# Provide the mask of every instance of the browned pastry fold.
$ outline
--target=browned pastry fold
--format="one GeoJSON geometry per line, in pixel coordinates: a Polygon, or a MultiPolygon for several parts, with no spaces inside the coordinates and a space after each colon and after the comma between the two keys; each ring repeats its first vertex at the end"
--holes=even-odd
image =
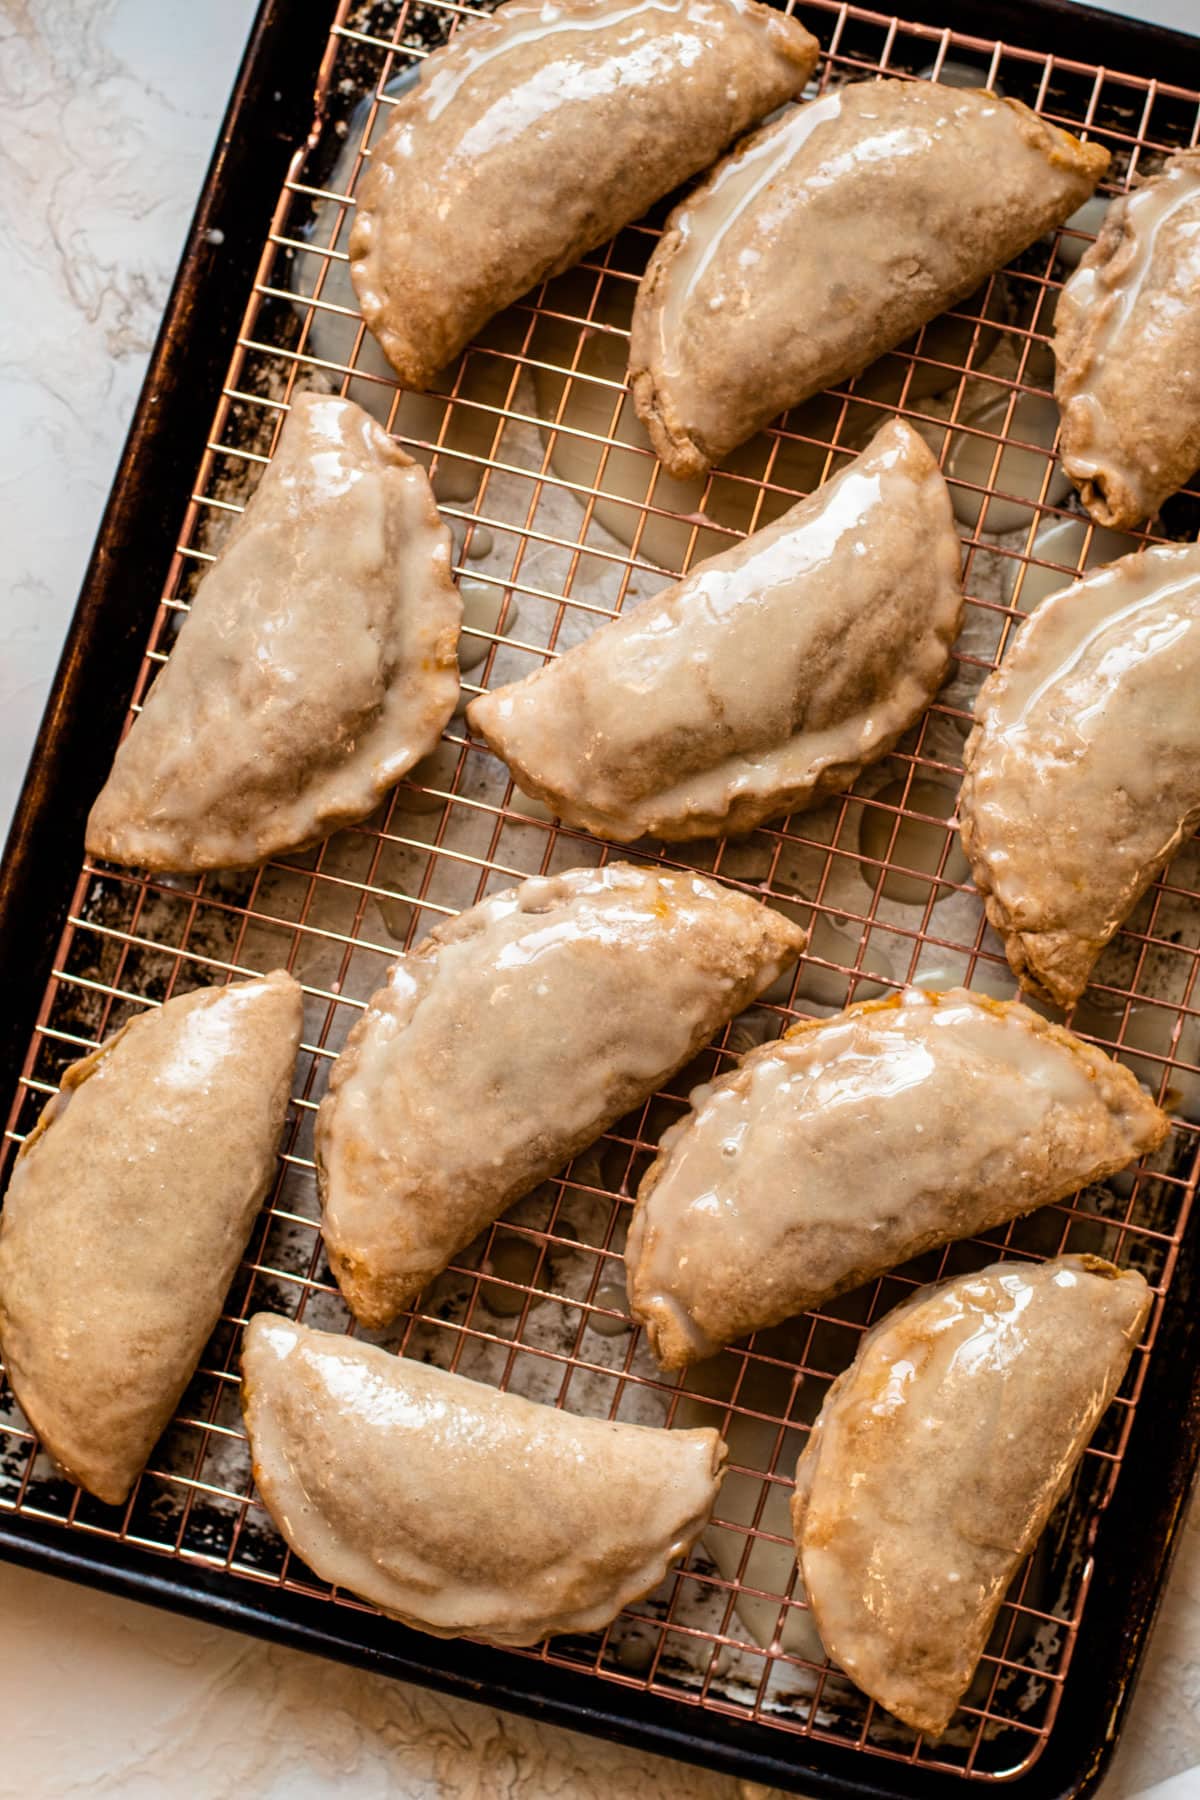
{"type": "Polygon", "coordinates": [[[672,875],[623,863],[532,879],[489,898],[439,928],[392,970],[388,983],[374,995],[335,1066],[316,1123],[316,1154],[329,1262],[349,1306],[368,1325],[383,1326],[483,1228],[685,1064],[714,1031],[773,981],[803,948],[807,935],[770,908],[697,875],[672,875]]]}
{"type": "Polygon", "coordinates": [[[692,1109],[663,1135],[657,1159],[641,1182],[626,1251],[630,1310],[646,1326],[656,1358],[669,1370],[710,1355],[729,1341],[815,1306],[941,1243],[976,1235],[1115,1172],[1163,1143],[1170,1125],[1127,1068],[1015,1001],[1003,1002],[959,988],[936,996],[911,988],[899,999],[861,1004],[824,1021],[807,1021],[748,1053],[732,1073],[692,1094],[692,1109]]]}
{"type": "Polygon", "coordinates": [[[423,388],[492,316],[541,281],[562,272],[720,154],[738,134],[802,89],[816,61],[819,45],[798,22],[754,0],[510,0],[493,15],[473,19],[448,45],[427,56],[415,87],[398,98],[361,188],[350,244],[351,274],[367,324],[408,387],[423,388]]]}
{"type": "Polygon", "coordinates": [[[926,82],[893,79],[853,84],[789,111],[738,146],[672,213],[637,294],[630,349],[630,378],[637,409],[662,460],[674,476],[695,477],[783,411],[854,373],[978,287],[982,279],[1074,212],[1107,170],[1109,154],[1096,144],[1080,142],[1010,98],[926,82]]]}
{"type": "Polygon", "coordinates": [[[994,929],[1023,988],[1066,1008],[1084,991],[1097,958],[1200,819],[1200,545],[1152,547],[1097,570],[1042,603],[1013,636],[1001,665],[985,682],[975,702],[975,726],[965,747],[959,818],[963,844],[994,929]]]}
{"type": "Polygon", "coordinates": [[[1184,484],[1200,463],[1200,149],[1172,156],[1161,173],[1110,205],[1099,237],[1063,289],[1055,314],[1056,395],[1062,414],[1059,455],[1091,516],[1101,525],[1123,530],[1157,514],[1163,502],[1184,484]]]}
{"type": "Polygon", "coordinates": [[[1009,1582],[1042,1533],[1119,1384],[1142,1332],[1152,1297],[1142,1276],[1090,1256],[1062,1256],[1041,1265],[1006,1261],[916,1293],[865,1336],[853,1365],[833,1383],[798,1464],[792,1510],[799,1563],[813,1616],[829,1657],[874,1700],[918,1731],[937,1736],[945,1731],[974,1674],[1009,1582]]]}
{"type": "Polygon", "coordinates": [[[706,1525],[724,1472],[725,1448],[714,1429],[670,1431],[567,1413],[347,1338],[260,1313],[248,1325],[243,1348],[243,1406],[259,1493],[290,1546],[318,1575],[419,1629],[441,1637],[469,1635],[521,1646],[554,1634],[598,1630],[626,1605],[652,1591],[706,1525]]]}
{"type": "Polygon", "coordinates": [[[312,393],[294,395],[274,456],[193,599],[175,645],[125,740],[87,822],[87,849],[94,856],[150,870],[192,871],[255,865],[282,851],[303,847],[364,816],[437,741],[460,695],[457,644],[463,608],[451,577],[451,535],[438,514],[426,473],[358,406],[346,399],[312,393]]]}
{"type": "Polygon", "coordinates": [[[272,1175],[302,1024],[302,993],[291,977],[278,971],[263,979],[181,995],[133,1019],[87,1058],[71,1066],[17,1159],[0,1220],[0,1335],[7,1378],[45,1447],[81,1485],[107,1504],[123,1502],[188,1384],[219,1313],[272,1175]]]}
{"type": "Polygon", "coordinates": [[[925,442],[898,418],[888,423],[858,458],[769,526],[693,569],[687,577],[597,632],[521,682],[480,696],[468,708],[468,722],[508,764],[523,791],[541,798],[564,820],[621,842],[649,834],[671,840],[746,830],[846,788],[920,717],[946,676],[962,612],[961,553],[945,482],[925,442]]]}

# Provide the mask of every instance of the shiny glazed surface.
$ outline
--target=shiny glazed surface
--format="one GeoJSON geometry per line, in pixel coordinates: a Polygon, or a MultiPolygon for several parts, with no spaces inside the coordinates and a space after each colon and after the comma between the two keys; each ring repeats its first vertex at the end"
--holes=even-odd
{"type": "Polygon", "coordinates": [[[671,1369],[712,1354],[726,1342],[808,1309],[945,1241],[978,1234],[1116,1171],[1164,1141],[1169,1123],[1123,1066],[1016,1002],[1000,1002],[959,988],[936,996],[911,988],[897,1001],[867,1002],[824,1021],[808,1022],[747,1054],[734,1072],[692,1094],[692,1110],[663,1135],[658,1158],[643,1179],[627,1241],[628,1298],[661,1364],[671,1369]]]}
{"type": "Polygon", "coordinates": [[[1200,150],[1172,156],[1162,173],[1110,206],[1100,235],[1064,288],[1056,313],[1057,398],[1062,412],[1060,455],[1091,516],[1102,525],[1124,529],[1156,514],[1165,499],[1186,483],[1200,461],[1200,150]]]}
{"type": "Polygon", "coordinates": [[[804,947],[805,934],[776,912],[699,876],[672,876],[614,863],[531,880],[488,899],[439,928],[395,968],[354,1029],[333,1071],[316,1123],[316,1154],[324,1213],[323,1231],[331,1266],[348,1304],[367,1325],[384,1325],[486,1225],[681,1067],[714,1031],[774,980],[804,947]]]}
{"type": "Polygon", "coordinates": [[[1050,125],[1016,102],[986,92],[897,79],[856,83],[788,112],[737,147],[673,212],[639,289],[631,337],[630,374],[637,410],[672,475],[695,476],[788,408],[862,368],[977,287],[981,280],[1079,207],[1108,167],[1108,153],[1050,125]]]}
{"type": "Polygon", "coordinates": [[[564,820],[623,842],[649,833],[671,840],[742,830],[845,788],[920,716],[945,678],[961,616],[960,548],[944,479],[922,438],[901,420],[886,425],[860,457],[771,525],[695,568],[685,579],[645,602],[523,681],[476,698],[468,709],[468,723],[511,768],[523,791],[541,798],[564,820]]]}
{"type": "Polygon", "coordinates": [[[963,842],[992,924],[1004,939],[1009,962],[1025,988],[1067,1007],[1084,991],[1096,958],[1200,817],[1200,546],[1153,547],[1104,567],[1045,601],[1015,633],[1001,666],[981,687],[975,707],[976,725],[966,745],[959,813],[963,842]]]}
{"type": "Polygon", "coordinates": [[[1152,1296],[1142,1277],[1092,1257],[1064,1256],[1040,1265],[1006,1262],[916,1293],[865,1337],[855,1362],[832,1386],[797,1467],[793,1515],[800,1566],[812,1611],[829,1656],[874,1700],[915,1728],[936,1737],[944,1731],[968,1686],[1008,1584],[1039,1536],[1117,1388],[1144,1326],[1152,1296]]]}
{"type": "Polygon", "coordinates": [[[424,387],[490,317],[547,277],[569,267],[689,176],[707,166],[735,136],[802,88],[817,59],[818,44],[796,21],[751,0],[508,0],[493,17],[476,20],[424,62],[417,86],[399,99],[361,189],[350,247],[352,277],[367,323],[408,387],[424,387]]]}
{"type": "Polygon", "coordinates": [[[461,692],[456,655],[462,608],[450,574],[452,541],[437,511],[426,474],[352,401],[312,393],[294,395],[273,459],[198,590],[171,655],[122,745],[87,825],[89,853],[132,866],[180,871],[247,866],[312,842],[365,815],[436,742],[461,692]]]}
{"type": "Polygon", "coordinates": [[[595,1631],[656,1586],[706,1525],[719,1487],[726,1450],[715,1430],[669,1431],[569,1414],[346,1338],[259,1313],[246,1329],[243,1353],[243,1404],[259,1493],[290,1546],[320,1575],[419,1629],[441,1636],[472,1635],[505,1644],[529,1644],[556,1633],[595,1631]]]}
{"type": "Polygon", "coordinates": [[[302,992],[290,976],[277,972],[261,980],[189,993],[138,1016],[90,1056],[70,1067],[19,1154],[0,1218],[0,1337],[8,1379],[46,1449],[89,1491],[110,1504],[122,1502],[182,1395],[213,1327],[271,1178],[302,1024],[302,992]]]}

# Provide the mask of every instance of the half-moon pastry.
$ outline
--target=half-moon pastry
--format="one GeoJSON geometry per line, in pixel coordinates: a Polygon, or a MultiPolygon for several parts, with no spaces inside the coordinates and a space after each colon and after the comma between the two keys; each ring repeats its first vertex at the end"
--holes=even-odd
{"type": "Polygon", "coordinates": [[[329,396],[296,394],[272,460],[196,595],[172,652],[121,747],[87,825],[87,849],[94,856],[142,868],[182,871],[249,866],[316,841],[365,815],[437,741],[461,692],[456,654],[462,604],[451,578],[451,538],[437,511],[426,474],[354,402],[329,396]]]}
{"type": "Polygon", "coordinates": [[[752,0],[510,0],[492,16],[479,18],[425,60],[417,84],[397,101],[362,184],[350,244],[351,274],[367,324],[407,387],[423,388],[492,316],[538,283],[565,270],[719,155],[735,136],[802,89],[818,57],[818,43],[797,21],[752,0]]]}
{"type": "Polygon", "coordinates": [[[810,1607],[828,1655],[867,1695],[915,1729],[937,1737],[945,1730],[970,1683],[1009,1583],[1045,1526],[1123,1376],[1147,1317],[1152,1295],[1141,1275],[1089,1256],[1063,1256],[1041,1265],[1007,1262],[919,1291],[865,1336],[853,1365],[833,1383],[798,1464],[792,1509],[798,1556],[810,1607]]]}
{"type": "Polygon", "coordinates": [[[437,929],[393,970],[352,1032],[332,1074],[316,1125],[316,1156],[324,1210],[323,1231],[332,1270],[350,1307],[369,1326],[383,1326],[484,1227],[685,1064],[714,1031],[773,981],[804,947],[805,934],[775,911],[701,877],[617,864],[530,880],[489,898],[437,929]]]}
{"type": "Polygon", "coordinates": [[[712,1354],[727,1342],[811,1308],[937,1245],[983,1232],[1113,1173],[1164,1142],[1170,1123],[1124,1066],[1023,1006],[956,989],[936,996],[914,988],[895,999],[862,1003],[827,1020],[807,1021],[748,1053],[734,1071],[692,1095],[692,1110],[663,1135],[657,1159],[642,1181],[627,1241],[628,1300],[662,1366],[673,1369],[712,1354]]]}
{"type": "Polygon", "coordinates": [[[263,979],[181,995],[137,1017],[70,1069],[19,1153],[0,1218],[0,1338],[8,1380],[44,1446],[76,1481],[107,1504],[122,1503],[187,1387],[219,1313],[272,1175],[302,1023],[302,991],[289,975],[277,972],[263,979]]]}
{"type": "Polygon", "coordinates": [[[926,709],[947,673],[962,610],[961,553],[944,478],[921,436],[899,419],[889,422],[860,456],[774,523],[693,569],[689,575],[515,685],[481,695],[468,707],[468,721],[508,765],[520,786],[569,822],[622,842],[648,833],[669,840],[741,831],[847,788],[864,766],[882,757],[926,709]]]}
{"type": "Polygon", "coordinates": [[[1056,396],[1062,413],[1060,457],[1090,514],[1100,525],[1124,529],[1154,515],[1200,466],[1200,156],[1200,149],[1172,156],[1162,173],[1110,205],[1099,237],[1062,290],[1055,316],[1056,396]]]}
{"type": "Polygon", "coordinates": [[[1097,957],[1200,818],[1200,546],[1153,547],[1106,566],[1043,602],[1013,636],[1001,666],[986,680],[975,702],[976,723],[965,747],[959,814],[963,844],[992,925],[1002,937],[1009,963],[1024,988],[1066,1008],[1083,992],[1097,957]]]}
{"type": "Polygon", "coordinates": [[[242,1360],[244,1410],[258,1492],[289,1545],[317,1574],[420,1630],[442,1637],[465,1635],[521,1646],[558,1633],[595,1631],[658,1585],[672,1563],[684,1556],[708,1520],[722,1477],[725,1448],[715,1430],[668,1430],[573,1415],[338,1335],[308,1329],[279,1317],[259,1313],[246,1328],[242,1360]]]}
{"type": "Polygon", "coordinates": [[[1108,152],[1056,128],[1011,98],[929,82],[889,79],[843,87],[788,113],[748,138],[673,211],[639,288],[632,325],[629,373],[637,409],[671,475],[696,476],[786,409],[861,369],[976,288],[982,279],[1062,221],[1087,198],[1108,167],[1108,152]]]}

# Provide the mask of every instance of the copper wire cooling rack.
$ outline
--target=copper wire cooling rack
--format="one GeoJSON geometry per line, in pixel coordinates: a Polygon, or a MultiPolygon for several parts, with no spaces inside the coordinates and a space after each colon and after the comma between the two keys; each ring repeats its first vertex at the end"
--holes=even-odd
{"type": "MultiPolygon", "coordinates": [[[[463,697],[528,671],[700,557],[767,522],[843,463],[893,413],[911,419],[941,454],[961,516],[969,607],[955,675],[919,727],[848,795],[738,841],[632,852],[657,864],[705,869],[811,927],[810,953],[678,1079],[490,1228],[383,1341],[399,1350],[574,1410],[663,1424],[714,1422],[730,1440],[731,1468],[714,1523],[685,1566],[601,1635],[550,1641],[528,1657],[729,1719],[979,1781],[1009,1780],[1036,1763],[1053,1728],[1090,1585],[1094,1531],[1113,1491],[1161,1324],[1161,1299],[1130,1373],[1049,1532],[1014,1584],[967,1702],[944,1740],[928,1744],[878,1710],[825,1660],[795,1579],[786,1507],[796,1455],[830,1381],[852,1358],[863,1328],[918,1283],[996,1259],[1094,1250],[1142,1270],[1160,1297],[1169,1291],[1193,1199],[1200,1106],[1200,1014],[1195,993],[1200,907],[1196,842],[1184,849],[1104,957],[1073,1026],[1122,1058],[1179,1117],[1168,1147],[1149,1165],[980,1240],[948,1248],[675,1380],[662,1379],[625,1313],[621,1255],[630,1194],[691,1085],[788,1022],[915,982],[1012,994],[1015,986],[969,882],[952,823],[972,695],[1026,609],[1078,570],[1123,549],[1085,525],[1052,456],[1050,327],[1063,274],[1097,227],[1092,215],[1042,241],[965,304],[857,380],[796,410],[700,485],[672,484],[637,432],[622,385],[631,298],[658,226],[641,223],[495,320],[431,396],[403,396],[362,326],[347,277],[347,243],[359,176],[407,70],[471,12],[448,1],[341,0],[320,69],[315,124],[280,193],[132,702],[135,711],[231,518],[246,502],[298,386],[350,392],[432,470],[468,603],[463,697]]],[[[459,710],[440,748],[367,824],[255,872],[180,879],[84,864],[0,1151],[5,1169],[68,1064],[140,1009],[192,987],[285,965],[304,983],[307,1027],[279,1176],[199,1374],[127,1507],[106,1509],[64,1480],[39,1450],[10,1394],[0,1404],[0,1510],[365,1614],[290,1558],[253,1493],[236,1395],[239,1326],[254,1309],[276,1309],[332,1329],[352,1329],[322,1256],[312,1162],[312,1120],[339,1045],[393,958],[441,919],[524,876],[607,859],[610,849],[551,820],[468,733],[459,710]]],[[[813,91],[878,74],[988,83],[1111,148],[1115,192],[1200,132],[1200,95],[1175,86],[823,0],[794,7],[824,47],[813,91]]],[[[1150,540],[1196,536],[1200,494],[1174,500],[1150,540]]]]}

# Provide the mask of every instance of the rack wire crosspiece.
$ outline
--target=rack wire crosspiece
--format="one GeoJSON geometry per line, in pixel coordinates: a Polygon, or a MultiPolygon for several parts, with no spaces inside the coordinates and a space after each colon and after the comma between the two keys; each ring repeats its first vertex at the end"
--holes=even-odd
{"type": "MultiPolygon", "coordinates": [[[[429,396],[403,395],[357,316],[346,253],[359,176],[409,70],[471,11],[445,0],[341,0],[320,72],[317,121],[281,192],[134,695],[134,712],[170,646],[197,582],[257,479],[297,386],[349,392],[428,466],[451,528],[468,609],[463,698],[531,669],[697,560],[772,519],[852,456],[889,415],[909,418],[943,456],[963,530],[969,615],[954,677],[920,726],[848,795],[740,840],[632,853],[667,866],[706,869],[810,926],[810,954],[673,1083],[510,1212],[467,1251],[384,1341],[398,1350],[572,1409],[655,1423],[716,1423],[730,1440],[731,1468],[714,1524],[683,1568],[600,1635],[543,1645],[527,1655],[742,1720],[981,1781],[1008,1779],[1035,1763],[1052,1729],[1092,1576],[1091,1543],[1120,1468],[1163,1308],[1048,1534],[1013,1586],[966,1704],[946,1739],[929,1744],[888,1718],[826,1662],[796,1583],[785,1504],[802,1438],[865,1327],[917,1283],[996,1259],[1087,1249],[1136,1267],[1166,1296],[1194,1196],[1200,1109],[1200,852],[1189,843],[1106,954],[1072,1024],[1124,1060],[1179,1116],[1170,1144],[1147,1166],[1000,1231],[945,1250],[672,1381],[662,1378],[625,1315],[621,1255],[630,1194],[691,1086],[800,1014],[824,1013],[913,981],[1011,994],[1014,986],[967,877],[952,822],[972,695],[1026,610],[1089,563],[1120,552],[1073,507],[1052,457],[1050,332],[1058,289],[1096,225],[1063,228],[864,376],[807,404],[691,488],[666,478],[634,421],[622,381],[632,296],[657,228],[641,223],[495,320],[429,396]]],[[[5,1170],[65,1068],[137,1010],[191,987],[286,965],[305,985],[307,1025],[278,1183],[259,1222],[221,1324],[172,1427],[124,1509],[103,1508],[66,1482],[38,1450],[10,1394],[0,1400],[0,1509],[363,1611],[290,1558],[253,1493],[236,1392],[239,1325],[260,1307],[350,1329],[321,1252],[312,1155],[312,1119],[340,1044],[392,960],[438,921],[521,877],[605,859],[616,852],[551,820],[468,734],[459,710],[440,747],[365,825],[257,871],[179,880],[85,863],[0,1151],[5,1170]]],[[[793,8],[823,43],[814,90],[879,74],[986,82],[1110,147],[1115,192],[1200,135],[1200,94],[827,0],[802,0],[793,8]]],[[[1196,536],[1200,493],[1172,501],[1151,540],[1196,536]]]]}

